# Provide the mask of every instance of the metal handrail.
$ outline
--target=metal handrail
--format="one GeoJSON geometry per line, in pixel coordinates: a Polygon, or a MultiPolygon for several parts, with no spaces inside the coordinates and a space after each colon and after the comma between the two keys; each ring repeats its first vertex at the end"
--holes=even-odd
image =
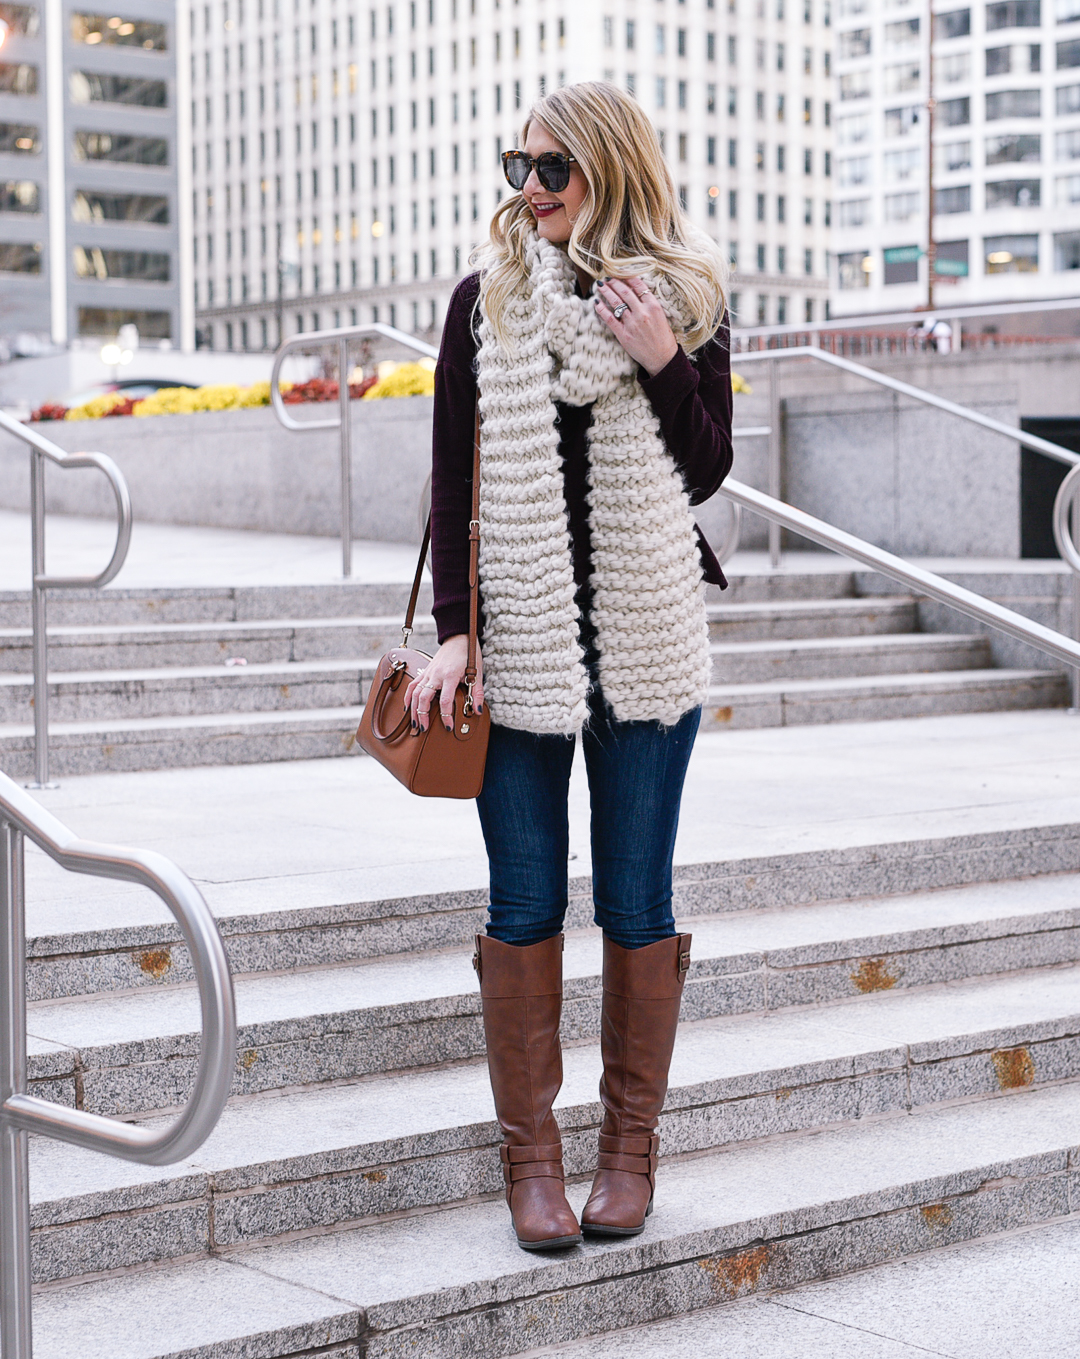
{"type": "Polygon", "coordinates": [[[153,851],[138,851],[81,840],[4,775],[0,774],[0,1351],[5,1359],[32,1359],[30,1219],[28,1137],[30,1131],[137,1163],[159,1165],[178,1161],[194,1152],[212,1132],[231,1090],[236,1048],[235,1001],[227,956],[216,922],[199,890],[174,862],[153,851]],[[138,884],[152,890],[176,917],[189,950],[200,996],[202,1036],[193,1093],[179,1116],[165,1128],[155,1131],[81,1110],[68,1108],[27,1093],[27,1040],[24,840],[28,838],[57,863],[70,871],[138,884]]]}
{"type": "Polygon", "coordinates": [[[121,471],[112,459],[102,453],[69,453],[6,413],[0,411],[0,427],[28,445],[31,450],[32,617],[32,645],[34,688],[35,782],[30,787],[43,788],[54,786],[49,784],[46,592],[49,588],[93,588],[103,586],[113,579],[124,564],[130,543],[132,516],[129,492],[121,471]],[[117,535],[112,555],[104,570],[94,576],[46,576],[45,571],[45,511],[44,458],[67,470],[94,466],[106,475],[114,492],[117,508],[117,535]]]}
{"type": "MultiPolygon", "coordinates": [[[[776,364],[788,359],[815,359],[879,386],[983,428],[1071,467],[1054,500],[1053,532],[1062,557],[1073,571],[1073,629],[1080,637],[1080,556],[1069,530],[1069,514],[1072,510],[1072,533],[1080,533],[1080,454],[953,401],[823,349],[805,345],[796,349],[772,349],[739,355],[739,366],[748,363],[768,363],[770,420],[769,457],[769,496],[761,497],[773,510],[755,507],[742,495],[761,496],[761,492],[728,480],[720,490],[728,494],[733,484],[739,490],[729,499],[763,515],[769,524],[769,554],[773,567],[780,565],[780,526],[788,527],[816,542],[834,546],[820,535],[826,530],[859,547],[860,552],[874,552],[879,569],[899,582],[912,585],[994,627],[1015,636],[1069,664],[1073,706],[1068,711],[1080,714],[1080,669],[1072,655],[1047,645],[1047,638],[1062,636],[965,590],[966,602],[959,602],[959,587],[856,538],[780,502],[782,445],[780,435],[780,388],[776,364]],[[789,515],[799,515],[815,529],[810,534],[776,512],[778,506],[789,515]],[[1030,631],[1038,627],[1046,636],[1040,641],[1030,631]],[[1016,631],[1017,620],[1027,625],[1021,632],[1016,631]],[[950,586],[947,596],[940,593],[940,586],[950,586]],[[897,567],[904,568],[908,575],[898,575],[897,567]],[[929,579],[936,583],[934,589],[925,586],[929,579]]],[[[861,561],[870,560],[849,548],[835,548],[861,561]]]]}
{"type": "MultiPolygon", "coordinates": [[[[769,326],[734,326],[731,338],[739,341],[781,339],[789,335],[808,334],[814,335],[846,330],[859,330],[871,327],[925,324],[928,318],[939,318],[962,321],[981,318],[1080,310],[1080,296],[1019,303],[943,304],[928,311],[873,313],[855,313],[818,322],[791,323],[769,326]]],[[[1046,336],[1049,341],[1076,337],[1046,336]]]]}
{"type": "Polygon", "coordinates": [[[282,342],[275,355],[270,381],[271,406],[283,428],[299,431],[338,428],[340,432],[341,520],[342,569],[344,578],[350,578],[352,573],[352,494],[350,400],[348,381],[348,347],[351,340],[370,335],[380,335],[432,358],[438,358],[438,348],[389,325],[377,323],[301,333],[282,342]],[[339,412],[337,418],[297,421],[287,414],[280,387],[280,374],[283,362],[289,354],[329,343],[336,344],[338,352],[338,386],[339,412]]]}
{"type": "Polygon", "coordinates": [[[727,479],[718,491],[735,503],[834,551],[870,566],[893,579],[1016,638],[1073,667],[1080,666],[1080,643],[977,594],[837,528],[777,499],[737,481],[727,479]]]}

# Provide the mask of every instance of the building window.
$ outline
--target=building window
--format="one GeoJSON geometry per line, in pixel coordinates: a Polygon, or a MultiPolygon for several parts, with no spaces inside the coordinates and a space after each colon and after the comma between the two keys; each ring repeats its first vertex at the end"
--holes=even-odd
{"type": "Polygon", "coordinates": [[[804,273],[808,276],[812,276],[813,272],[813,251],[809,248],[804,249],[804,273]]]}
{"type": "Polygon", "coordinates": [[[41,273],[42,249],[41,243],[18,243],[0,242],[0,273],[8,273],[37,275],[41,273]]]}
{"type": "Polygon", "coordinates": [[[935,215],[940,215],[967,212],[971,210],[971,190],[969,185],[964,185],[935,190],[934,199],[934,209],[935,215]]]}
{"type": "Polygon", "coordinates": [[[1038,234],[1001,236],[983,238],[985,269],[987,273],[1018,272],[1038,272],[1038,234]]]}
{"type": "Polygon", "coordinates": [[[839,289],[846,290],[868,287],[873,263],[872,257],[864,251],[842,253],[837,256],[839,289]]]}
{"type": "Polygon", "coordinates": [[[1054,239],[1054,269],[1058,272],[1080,270],[1080,230],[1055,234],[1054,239]]]}
{"type": "Polygon", "coordinates": [[[1036,118],[1041,115],[1041,91],[1036,88],[1032,89],[999,91],[986,94],[986,121],[1012,117],[1029,117],[1036,118]]]}
{"type": "Polygon", "coordinates": [[[999,3],[994,3],[986,5],[986,31],[1020,27],[1039,27],[1041,23],[1041,7],[1040,0],[1003,0],[999,3]]]}
{"type": "Polygon", "coordinates": [[[1041,181],[1036,179],[990,182],[986,183],[986,210],[1002,207],[1028,208],[1041,206],[1041,181]]]}
{"type": "Polygon", "coordinates": [[[969,36],[971,31],[970,14],[969,7],[935,15],[933,37],[937,41],[969,36]]]}

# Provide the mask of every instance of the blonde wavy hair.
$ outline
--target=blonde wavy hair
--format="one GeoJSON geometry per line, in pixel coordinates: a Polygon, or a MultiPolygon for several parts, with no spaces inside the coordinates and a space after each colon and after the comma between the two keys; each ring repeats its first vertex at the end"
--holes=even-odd
{"type": "MultiPolygon", "coordinates": [[[[719,246],[689,220],[681,206],[654,127],[636,100],[608,81],[585,81],[556,89],[533,105],[521,128],[519,145],[524,147],[532,121],[539,121],[576,159],[589,187],[566,247],[570,260],[596,278],[661,274],[681,298],[694,322],[675,337],[689,354],[710,340],[724,320],[727,267],[719,246]]],[[[480,290],[476,305],[488,318],[502,348],[514,348],[503,326],[504,308],[529,277],[524,250],[536,220],[523,195],[517,191],[498,205],[491,220],[489,240],[473,250],[468,262],[480,269],[480,290]]]]}

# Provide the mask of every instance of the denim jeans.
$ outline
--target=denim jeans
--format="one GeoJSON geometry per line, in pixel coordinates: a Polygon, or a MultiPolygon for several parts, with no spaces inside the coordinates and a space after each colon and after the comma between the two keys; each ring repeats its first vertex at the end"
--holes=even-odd
{"type": "MultiPolygon", "coordinates": [[[[581,736],[590,792],[594,919],[607,935],[625,949],[639,948],[673,935],[672,862],[684,778],[700,719],[700,709],[693,709],[671,728],[652,722],[615,721],[595,686],[590,697],[590,718],[581,736]]],[[[490,865],[490,919],[486,932],[504,943],[526,946],[553,936],[562,929],[568,894],[568,788],[575,746],[574,738],[527,733],[492,724],[483,788],[477,803],[490,865]]]]}

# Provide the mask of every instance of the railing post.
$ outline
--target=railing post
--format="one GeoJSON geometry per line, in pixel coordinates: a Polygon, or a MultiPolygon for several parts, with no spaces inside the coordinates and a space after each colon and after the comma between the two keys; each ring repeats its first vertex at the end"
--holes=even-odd
{"type": "MultiPolygon", "coordinates": [[[[1080,574],[1073,565],[1072,574],[1072,637],[1080,642],[1080,574]]],[[[1071,495],[1071,522],[1069,530],[1072,541],[1075,545],[1080,537],[1080,482],[1071,495]]],[[[1070,715],[1076,716],[1080,715],[1080,667],[1073,667],[1070,672],[1071,700],[1070,715]]]]}
{"type": "Polygon", "coordinates": [[[342,336],[338,343],[339,400],[340,419],[341,503],[342,569],[344,578],[349,579],[352,573],[352,508],[351,423],[348,375],[348,339],[342,336]]]}
{"type": "Polygon", "coordinates": [[[11,822],[0,819],[0,1354],[3,1359],[32,1359],[32,1326],[28,1135],[5,1118],[5,1104],[14,1095],[25,1093],[27,1068],[26,1031],[24,883],[23,836],[11,822]]]}
{"type": "MultiPolygon", "coordinates": [[[[768,361],[769,432],[768,441],[768,465],[767,474],[768,494],[778,501],[781,497],[781,469],[782,446],[781,411],[778,363],[774,358],[768,361]]],[[[778,569],[781,563],[781,527],[775,520],[768,520],[768,546],[771,569],[778,569]]]]}
{"type": "Polygon", "coordinates": [[[47,642],[46,619],[46,587],[39,583],[45,576],[45,512],[44,457],[38,449],[31,447],[31,460],[32,602],[32,647],[34,682],[35,777],[32,788],[43,789],[57,786],[49,784],[47,642]]]}

